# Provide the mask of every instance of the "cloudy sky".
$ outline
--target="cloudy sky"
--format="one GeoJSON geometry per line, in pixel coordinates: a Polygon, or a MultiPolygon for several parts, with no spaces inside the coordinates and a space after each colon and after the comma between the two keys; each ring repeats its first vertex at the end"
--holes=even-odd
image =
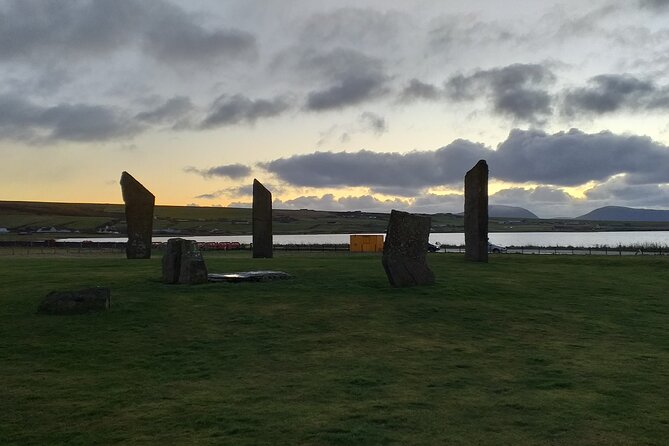
{"type": "Polygon", "coordinates": [[[315,1],[307,0],[69,0],[0,0],[0,199],[78,202],[122,202],[118,178],[126,169],[155,194],[159,205],[247,206],[253,178],[257,178],[273,192],[275,207],[387,211],[392,208],[418,212],[462,212],[463,174],[481,158],[490,164],[490,204],[524,206],[542,217],[575,216],[605,205],[669,209],[669,0],[605,0],[597,1],[491,0],[315,1]]]}

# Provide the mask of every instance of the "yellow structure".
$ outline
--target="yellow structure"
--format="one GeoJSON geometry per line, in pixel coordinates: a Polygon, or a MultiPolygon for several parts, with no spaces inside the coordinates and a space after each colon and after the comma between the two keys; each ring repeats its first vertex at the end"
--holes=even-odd
{"type": "Polygon", "coordinates": [[[352,234],[350,237],[350,252],[383,252],[383,235],[367,235],[352,234]]]}

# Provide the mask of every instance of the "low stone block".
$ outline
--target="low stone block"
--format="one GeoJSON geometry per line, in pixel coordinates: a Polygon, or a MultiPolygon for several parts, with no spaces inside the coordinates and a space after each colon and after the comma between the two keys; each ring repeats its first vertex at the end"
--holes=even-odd
{"type": "Polygon", "coordinates": [[[382,263],[390,284],[396,287],[401,287],[433,284],[435,280],[434,274],[430,269],[426,261],[427,250],[431,221],[430,217],[416,215],[392,209],[385,239],[382,259],[382,263]]]}
{"type": "Polygon", "coordinates": [[[70,315],[100,312],[109,310],[111,304],[110,289],[105,287],[96,287],[79,290],[57,291],[53,291],[48,294],[41,303],[38,308],[37,313],[41,314],[56,315],[70,315]]]}
{"type": "Polygon", "coordinates": [[[211,282],[231,282],[235,283],[240,282],[265,282],[293,278],[290,274],[280,271],[248,271],[246,272],[224,273],[212,273],[208,274],[208,280],[211,282]]]}
{"type": "Polygon", "coordinates": [[[207,282],[207,267],[195,241],[178,238],[174,238],[168,240],[162,260],[162,274],[164,283],[174,284],[178,283],[183,284],[198,284],[207,282]]]}

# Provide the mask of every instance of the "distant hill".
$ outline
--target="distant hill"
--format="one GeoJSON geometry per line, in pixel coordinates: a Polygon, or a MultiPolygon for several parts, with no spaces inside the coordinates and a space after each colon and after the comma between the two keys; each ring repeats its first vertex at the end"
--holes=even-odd
{"type": "Polygon", "coordinates": [[[489,217],[496,218],[510,218],[533,219],[538,219],[539,217],[530,211],[526,209],[521,207],[500,205],[489,205],[488,209],[489,217]]]}
{"type": "Polygon", "coordinates": [[[659,210],[634,208],[615,206],[606,206],[594,210],[575,219],[582,220],[613,221],[660,222],[669,222],[669,210],[659,210]]]}

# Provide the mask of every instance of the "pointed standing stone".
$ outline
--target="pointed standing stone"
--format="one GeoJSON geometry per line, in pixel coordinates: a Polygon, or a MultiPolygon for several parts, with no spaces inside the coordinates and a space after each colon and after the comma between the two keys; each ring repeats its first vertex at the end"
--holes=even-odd
{"type": "Polygon", "coordinates": [[[382,264],[392,286],[401,287],[433,284],[435,280],[434,275],[428,266],[426,261],[427,247],[431,223],[431,218],[426,216],[420,216],[400,211],[392,210],[389,221],[383,249],[382,264]]]}
{"type": "Polygon", "coordinates": [[[126,255],[128,259],[147,259],[151,257],[153,214],[155,199],[154,195],[150,192],[140,183],[128,173],[124,171],[120,181],[125,208],[128,240],[126,247],[126,255]]]}
{"type": "Polygon", "coordinates": [[[465,242],[465,258],[472,261],[483,262],[488,262],[488,177],[489,171],[488,166],[485,160],[480,160],[465,176],[465,211],[464,220],[465,242]]]}
{"type": "Polygon", "coordinates": [[[273,258],[272,218],[272,197],[271,192],[264,187],[257,179],[254,179],[253,186],[252,228],[253,234],[253,258],[273,258]]]}

